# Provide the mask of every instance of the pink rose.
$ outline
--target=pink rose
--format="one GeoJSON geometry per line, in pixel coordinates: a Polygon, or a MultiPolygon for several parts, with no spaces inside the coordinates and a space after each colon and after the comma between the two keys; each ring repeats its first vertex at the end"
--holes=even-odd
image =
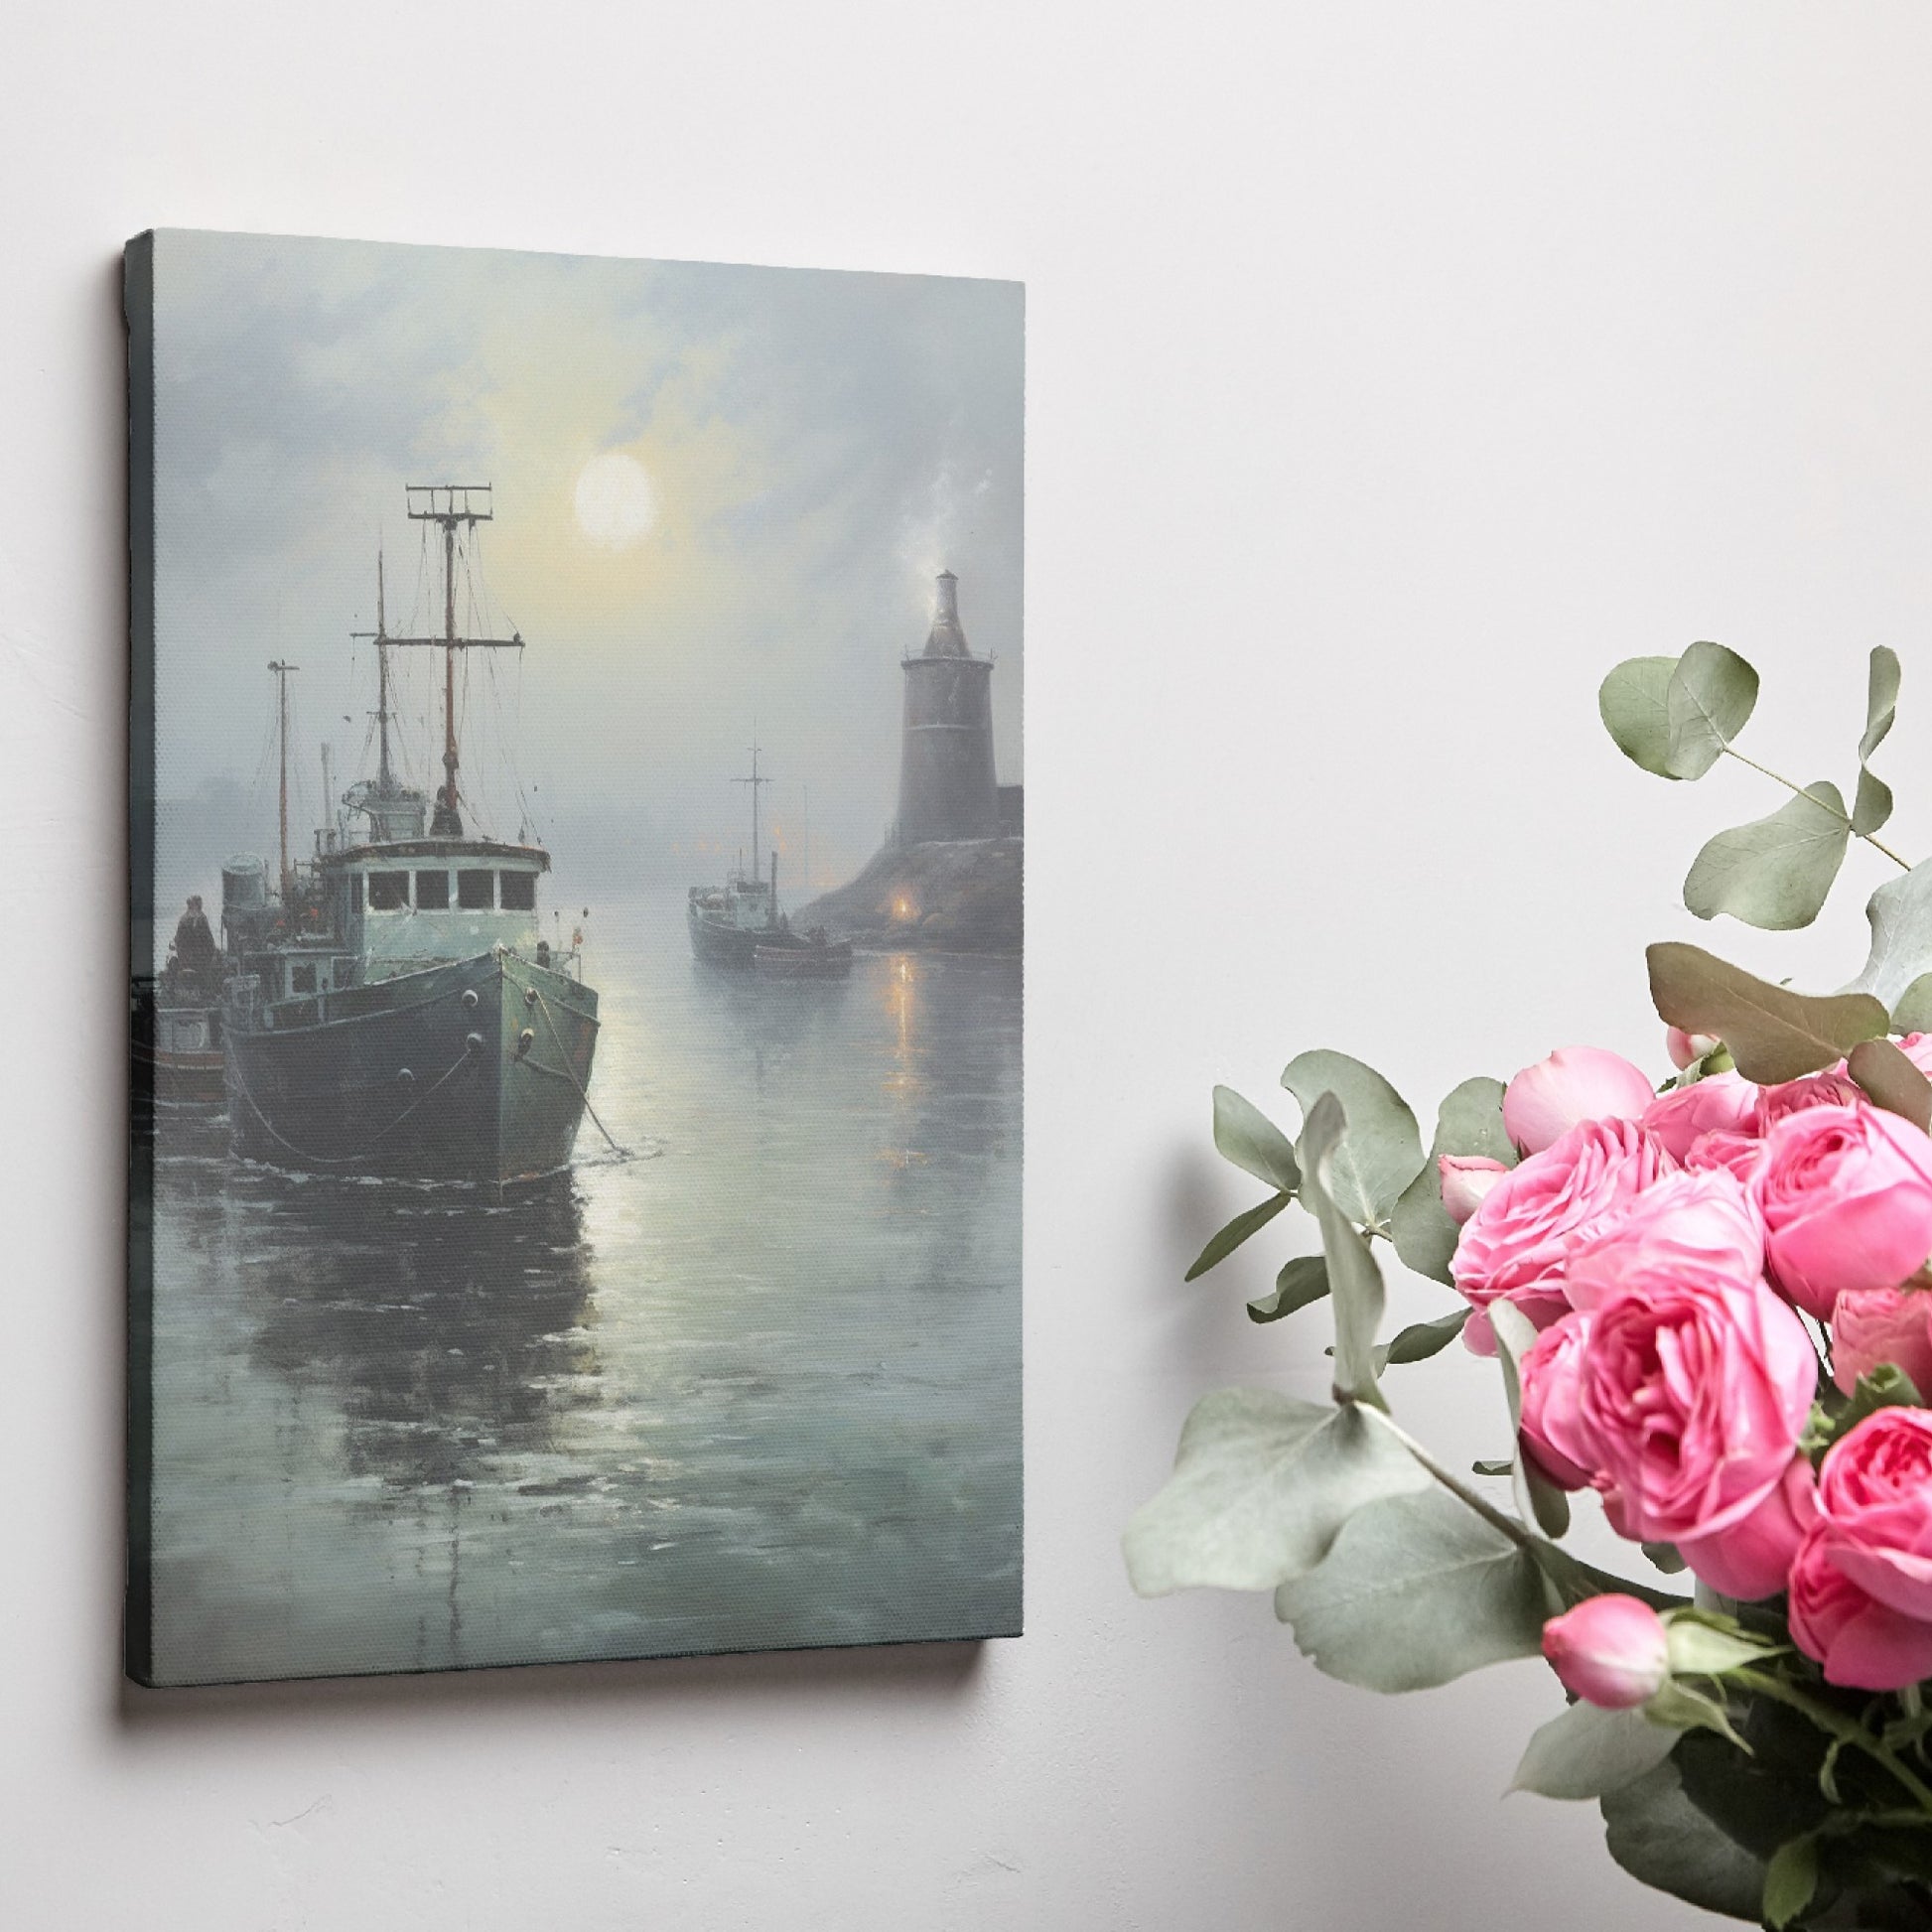
{"type": "Polygon", "coordinates": [[[1762,1090],[1733,1071],[1725,1071],[1671,1090],[1651,1101],[1639,1118],[1640,1124],[1658,1137],[1676,1160],[1685,1161],[1694,1143],[1712,1133],[1737,1133],[1753,1131],[1762,1090]]]}
{"type": "Polygon", "coordinates": [[[1865,1093],[1851,1079],[1842,1062],[1840,1066],[1762,1089],[1753,1131],[1765,1137],[1779,1122],[1793,1114],[1823,1105],[1862,1107],[1869,1104],[1865,1093]]]}
{"type": "Polygon", "coordinates": [[[1802,1322],[1758,1281],[1684,1254],[1644,1253],[1641,1248],[1620,1271],[1618,1286],[1595,1308],[1581,1372],[1578,1409],[1595,1457],[1596,1477],[1612,1527],[1631,1540],[1682,1541],[1713,1536],[1747,1517],[1785,1476],[1814,1398],[1819,1367],[1802,1322]]]}
{"type": "Polygon", "coordinates": [[[1637,1118],[1649,1104],[1655,1091],[1645,1073],[1618,1055],[1592,1046],[1559,1048],[1546,1059],[1518,1072],[1508,1085],[1503,1102],[1504,1127],[1513,1143],[1527,1155],[1545,1151],[1581,1122],[1594,1120],[1637,1118]]]}
{"type": "Polygon", "coordinates": [[[1669,1157],[1657,1141],[1628,1119],[1583,1122],[1494,1182],[1463,1227],[1450,1267],[1456,1289],[1480,1311],[1500,1296],[1511,1300],[1541,1328],[1569,1308],[1563,1273],[1575,1245],[1673,1167],[1669,1157]]]}
{"type": "Polygon", "coordinates": [[[1560,1488],[1577,1491],[1589,1485],[1593,1475],[1593,1456],[1579,1409],[1581,1367],[1588,1331],[1588,1316],[1573,1312],[1564,1315],[1541,1333],[1519,1363],[1521,1390],[1520,1432],[1523,1449],[1544,1475],[1560,1488]]]}
{"type": "Polygon", "coordinates": [[[1817,1105],[1785,1117],[1772,1128],[1751,1184],[1766,1228],[1766,1271],[1774,1286],[1806,1311],[1828,1319],[1841,1293],[1897,1285],[1916,1272],[1932,1253],[1932,1138],[1899,1117],[1869,1106],[1817,1105]]]}
{"type": "Polygon", "coordinates": [[[1686,1069],[1713,1051],[1722,1041],[1715,1035],[1689,1034],[1675,1027],[1668,1027],[1666,1031],[1666,1047],[1673,1064],[1680,1070],[1686,1069]]]}
{"type": "Polygon", "coordinates": [[[1458,1225],[1465,1223],[1496,1182],[1510,1171],[1502,1162],[1483,1157],[1447,1155],[1438,1158],[1444,1208],[1458,1225]]]}
{"type": "Polygon", "coordinates": [[[1898,1690],[1932,1676],[1932,1623],[1910,1617],[1880,1602],[1853,1582],[1837,1564],[1831,1530],[1821,1524],[1805,1539],[1789,1574],[1788,1625],[1798,1646],[1822,1664],[1827,1682],[1845,1687],[1875,1691],[1898,1690]]]}
{"type": "Polygon", "coordinates": [[[1656,1611],[1638,1599],[1618,1592],[1588,1597],[1568,1612],[1544,1623],[1542,1650],[1566,1689],[1588,1703],[1607,1709],[1628,1709],[1643,1705],[1662,1687],[1669,1677],[1668,1631],[1656,1611]]]}
{"type": "Polygon", "coordinates": [[[1784,1590],[1792,1562],[1817,1516],[1815,1475],[1808,1457],[1797,1453],[1789,1463],[1784,1477],[1747,1516],[1710,1536],[1681,1540],[1677,1548],[1691,1569],[1704,1583],[1733,1599],[1756,1600],[1784,1590]]]}
{"type": "Polygon", "coordinates": [[[1680,1278],[1714,1279],[1742,1287],[1756,1283],[1763,1269],[1764,1233],[1750,1194],[1733,1175],[1722,1170],[1667,1173],[1602,1219],[1574,1245],[1565,1272],[1569,1302],[1575,1308],[1593,1309],[1628,1282],[1669,1282],[1680,1278]]]}
{"type": "Polygon", "coordinates": [[[1819,1505],[1835,1563],[1861,1588],[1902,1614],[1932,1623],[1932,1410],[1888,1406],[1872,1414],[1838,1441],[1824,1458],[1819,1480],[1819,1505]]]}
{"type": "Polygon", "coordinates": [[[1932,1399],[1932,1291],[1903,1287],[1849,1291],[1840,1295],[1832,1314],[1833,1376],[1840,1389],[1851,1394],[1861,1377],[1887,1361],[1904,1371],[1921,1395],[1932,1399]]]}
{"type": "Polygon", "coordinates": [[[1748,1186],[1762,1157],[1764,1144],[1754,1133],[1716,1131],[1705,1135],[1692,1144],[1683,1164],[1691,1171],[1724,1170],[1748,1186]]]}

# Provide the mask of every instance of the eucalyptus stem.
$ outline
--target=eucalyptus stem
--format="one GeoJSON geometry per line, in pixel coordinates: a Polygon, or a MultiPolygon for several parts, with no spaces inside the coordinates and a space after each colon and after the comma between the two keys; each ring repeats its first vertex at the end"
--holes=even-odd
{"type": "Polygon", "coordinates": [[[1890,1747],[1841,1713],[1778,1678],[1745,1668],[1725,1673],[1726,1681],[1799,1711],[1829,1735],[1874,1759],[1911,1795],[1925,1814],[1932,1817],[1932,1787],[1919,1778],[1890,1747]]]}
{"type": "Polygon", "coordinates": [[[1726,745],[1724,749],[1725,755],[1782,785],[1795,794],[1809,798],[1824,809],[1841,818],[1856,835],[1905,871],[1910,872],[1913,868],[1908,861],[1871,834],[1859,832],[1850,815],[1842,811],[1836,811],[1802,786],[1726,745]]]}
{"type": "Polygon", "coordinates": [[[1412,1437],[1384,1411],[1361,1405],[1361,1412],[1385,1429],[1434,1479],[1493,1527],[1525,1551],[1532,1550],[1537,1539],[1515,1518],[1500,1510],[1448,1469],[1425,1447],[1412,1437]]]}

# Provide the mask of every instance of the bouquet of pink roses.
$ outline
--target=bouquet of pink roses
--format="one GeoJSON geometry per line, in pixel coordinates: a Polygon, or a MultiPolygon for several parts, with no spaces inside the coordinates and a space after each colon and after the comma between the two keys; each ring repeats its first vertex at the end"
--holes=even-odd
{"type": "MultiPolygon", "coordinates": [[[[1332,1400],[1319,1404],[1257,1388],[1209,1395],[1187,1420],[1172,1480],[1133,1520],[1125,1544],[1134,1587],[1269,1588],[1301,1647],[1324,1672],[1384,1693],[1438,1685],[1483,1664],[1542,1651],[1573,1701],[1527,1743],[1517,1787],[1600,1804],[1612,1857],[1638,1878],[1711,1909],[1776,1927],[1932,1925],[1932,864],[1912,869],[1878,841],[1892,797],[1868,763],[1893,722],[1899,665],[1874,650],[1853,804],[1832,784],[1793,785],[1783,808],[1708,841],[1684,885],[1690,910],[1787,930],[1816,916],[1856,837],[1901,868],[1870,899],[1871,957],[1846,992],[1807,998],[1677,942],[1649,949],[1649,984],[1674,1071],[1663,1083],[1605,1050],[1565,1048],[1503,1082],[1473,1078],[1449,1095],[1426,1153],[1414,1115],[1379,1073],[1338,1052],[1304,1052],[1282,1076],[1304,1112],[1297,1140],[1228,1088],[1215,1091],[1216,1147],[1271,1191],[1211,1239],[1188,1276],[1205,1273],[1297,1202],[1317,1222],[1323,1252],[1290,1260],[1251,1317],[1269,1322],[1326,1301],[1334,1324],[1332,1400]],[[1514,1451],[1465,1475],[1448,1466],[1395,1421],[1382,1383],[1389,1370],[1433,1356],[1456,1339],[1497,1364],[1514,1451]],[[1594,1567],[1564,1544],[1575,1494],[1587,1491],[1668,1587],[1594,1567]],[[1449,1311],[1377,1341],[1385,1301],[1376,1243],[1455,1293],[1449,1311]]],[[[1678,657],[1631,659],[1604,680],[1601,716],[1624,754],[1658,776],[1694,780],[1727,755],[1756,703],[1757,675],[1735,653],[1702,642],[1678,657]]]]}

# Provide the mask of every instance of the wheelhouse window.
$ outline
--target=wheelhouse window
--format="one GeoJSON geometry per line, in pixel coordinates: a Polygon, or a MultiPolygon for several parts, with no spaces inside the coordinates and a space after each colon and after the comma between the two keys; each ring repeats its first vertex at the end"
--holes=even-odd
{"type": "Polygon", "coordinates": [[[463,909],[488,909],[494,905],[494,874],[486,870],[465,870],[458,873],[458,902],[463,909]]]}
{"type": "Polygon", "coordinates": [[[405,872],[372,872],[367,875],[368,885],[368,905],[371,910],[393,910],[407,907],[409,900],[409,875],[405,872]]]}
{"type": "Polygon", "coordinates": [[[529,911],[536,907],[536,874],[527,872],[514,872],[505,870],[500,877],[500,907],[505,910],[529,911]]]}
{"type": "Polygon", "coordinates": [[[443,870],[419,871],[415,874],[415,902],[419,910],[445,910],[449,904],[449,874],[443,870]]]}
{"type": "Polygon", "coordinates": [[[312,994],[317,991],[317,967],[312,963],[291,964],[290,971],[290,990],[293,995],[312,994]]]}

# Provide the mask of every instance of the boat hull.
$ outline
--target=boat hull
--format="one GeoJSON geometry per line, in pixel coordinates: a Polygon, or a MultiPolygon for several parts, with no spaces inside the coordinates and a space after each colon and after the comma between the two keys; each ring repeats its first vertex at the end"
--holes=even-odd
{"type": "Polygon", "coordinates": [[[687,905],[687,920],[694,956],[705,964],[735,970],[745,970],[754,967],[757,944],[764,928],[741,927],[723,920],[706,917],[695,905],[687,905]]]}
{"type": "Polygon", "coordinates": [[[849,976],[853,961],[853,948],[849,942],[823,943],[797,942],[778,944],[761,941],[755,947],[755,965],[761,975],[776,978],[801,979],[839,979],[849,976]]]}
{"type": "Polygon", "coordinates": [[[494,952],[253,1014],[230,1013],[226,1029],[226,1084],[234,1142],[242,1154],[272,1165],[321,1173],[496,1184],[532,1178],[567,1166],[584,1112],[598,1030],[596,993],[573,979],[506,953],[494,952]]]}

